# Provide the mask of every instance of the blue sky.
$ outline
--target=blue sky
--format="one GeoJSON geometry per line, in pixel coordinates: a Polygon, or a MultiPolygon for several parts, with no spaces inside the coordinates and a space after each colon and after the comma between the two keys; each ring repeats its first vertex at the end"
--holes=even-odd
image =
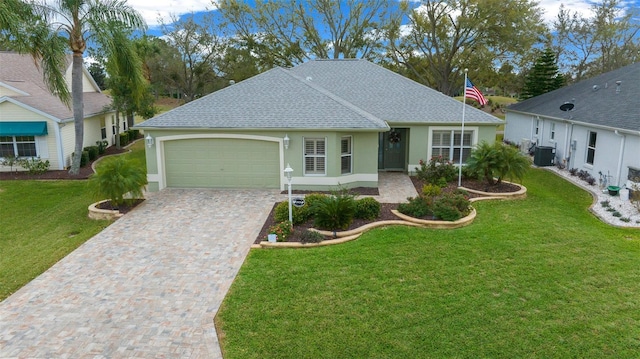
{"type": "MultiPolygon", "coordinates": [[[[149,33],[153,35],[161,35],[158,26],[158,18],[163,18],[165,22],[169,22],[170,14],[182,15],[201,12],[211,10],[215,8],[211,0],[128,0],[128,4],[138,10],[146,20],[149,27],[149,33]]],[[[589,15],[589,10],[591,5],[595,1],[583,0],[539,0],[540,7],[544,10],[544,15],[545,21],[549,23],[554,19],[557,14],[561,4],[572,11],[577,11],[585,15],[589,15]]],[[[626,1],[627,7],[636,7],[640,6],[640,0],[630,0],[626,1]]]]}

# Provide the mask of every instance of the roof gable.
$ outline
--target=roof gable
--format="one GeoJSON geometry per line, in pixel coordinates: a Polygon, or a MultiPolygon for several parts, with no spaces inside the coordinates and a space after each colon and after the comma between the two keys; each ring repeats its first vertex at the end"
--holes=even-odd
{"type": "MultiPolygon", "coordinates": [[[[64,120],[73,118],[73,112],[53,94],[49,92],[40,69],[29,55],[25,55],[12,52],[0,52],[0,86],[4,84],[7,91],[3,95],[23,104],[28,107],[42,112],[53,118],[64,120]]],[[[111,104],[111,99],[100,92],[87,70],[83,69],[85,79],[84,83],[89,84],[90,88],[85,90],[83,95],[84,115],[88,117],[104,112],[105,107],[111,104]]],[[[70,72],[71,60],[69,56],[67,72],[70,72]]]]}
{"type": "Polygon", "coordinates": [[[640,63],[636,63],[618,69],[526,100],[509,106],[506,111],[514,111],[555,118],[563,119],[626,130],[640,131],[640,63]],[[560,111],[560,106],[566,102],[574,103],[574,108],[567,112],[560,111]]]}
{"type": "MultiPolygon", "coordinates": [[[[324,88],[358,107],[363,108],[374,115],[389,122],[412,123],[460,123],[462,115],[462,103],[455,99],[385,68],[365,60],[359,59],[341,59],[337,60],[316,60],[310,61],[291,69],[293,73],[324,88]]],[[[484,111],[468,106],[465,112],[465,122],[474,123],[501,123],[502,121],[484,111]]]]}
{"type": "Polygon", "coordinates": [[[325,90],[305,81],[282,68],[275,68],[230,86],[141,123],[138,127],[177,128],[219,128],[272,129],[300,128],[309,129],[368,129],[372,130],[387,129],[386,123],[380,119],[325,90]]]}

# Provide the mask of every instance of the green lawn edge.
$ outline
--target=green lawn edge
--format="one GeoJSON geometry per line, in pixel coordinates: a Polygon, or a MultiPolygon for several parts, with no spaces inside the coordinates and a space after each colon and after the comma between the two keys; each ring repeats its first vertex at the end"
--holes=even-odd
{"type": "Polygon", "coordinates": [[[601,358],[605,357],[626,358],[636,357],[640,346],[640,265],[640,231],[611,227],[598,220],[588,209],[593,200],[590,194],[549,172],[535,169],[529,172],[523,183],[529,190],[525,200],[476,202],[478,216],[471,226],[452,230],[437,230],[393,227],[371,230],[355,241],[341,245],[303,250],[273,250],[255,249],[250,252],[216,317],[216,325],[225,358],[537,358],[601,358]]]}

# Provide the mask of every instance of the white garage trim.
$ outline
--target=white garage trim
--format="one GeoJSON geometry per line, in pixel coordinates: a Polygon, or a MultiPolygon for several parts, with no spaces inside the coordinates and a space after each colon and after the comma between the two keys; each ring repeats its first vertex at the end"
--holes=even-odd
{"type": "MultiPolygon", "coordinates": [[[[280,190],[284,190],[287,182],[287,180],[284,174],[284,149],[283,138],[279,137],[260,136],[254,135],[230,134],[189,134],[185,135],[179,135],[155,137],[157,158],[158,177],[153,179],[158,181],[159,190],[165,189],[167,181],[166,178],[165,157],[165,142],[178,140],[201,139],[238,139],[275,142],[279,144],[279,160],[280,186],[280,190]]],[[[152,180],[149,175],[148,181],[152,180]]]]}

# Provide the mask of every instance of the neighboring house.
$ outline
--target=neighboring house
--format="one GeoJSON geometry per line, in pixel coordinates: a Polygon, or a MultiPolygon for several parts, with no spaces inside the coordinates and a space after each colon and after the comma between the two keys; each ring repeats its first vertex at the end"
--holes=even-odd
{"type": "MultiPolygon", "coordinates": [[[[5,156],[26,157],[30,158],[37,157],[50,161],[50,170],[62,170],[70,166],[75,143],[74,123],[72,110],[63,104],[58,97],[49,92],[44,82],[41,70],[30,56],[9,52],[0,52],[0,163],[5,156]]],[[[106,140],[110,145],[114,143],[113,130],[115,118],[114,112],[104,109],[111,104],[111,99],[102,93],[87,70],[85,68],[83,81],[84,97],[84,146],[96,145],[97,141],[106,140]]],[[[71,84],[71,56],[69,56],[66,77],[69,88],[71,84]]],[[[0,171],[9,171],[11,168],[0,165],[0,171]]]]}
{"type": "Polygon", "coordinates": [[[636,63],[512,105],[507,108],[505,133],[504,138],[527,147],[529,143],[552,148],[555,153],[554,157],[568,168],[575,168],[588,171],[595,178],[614,185],[624,185],[629,178],[640,176],[640,63],[636,63]],[[561,105],[567,111],[560,110],[561,105]]]}
{"type": "MultiPolygon", "coordinates": [[[[421,160],[440,155],[455,161],[459,158],[462,104],[454,99],[365,60],[313,60],[291,69],[275,68],[172,110],[137,125],[154,142],[147,150],[147,161],[149,189],[153,191],[169,187],[256,187],[285,189],[287,181],[283,171],[288,163],[293,169],[293,185],[295,189],[325,190],[339,187],[377,187],[379,171],[413,172],[421,160]]],[[[471,148],[481,140],[495,141],[496,128],[503,121],[467,105],[463,154],[468,157],[471,148]]]]}

